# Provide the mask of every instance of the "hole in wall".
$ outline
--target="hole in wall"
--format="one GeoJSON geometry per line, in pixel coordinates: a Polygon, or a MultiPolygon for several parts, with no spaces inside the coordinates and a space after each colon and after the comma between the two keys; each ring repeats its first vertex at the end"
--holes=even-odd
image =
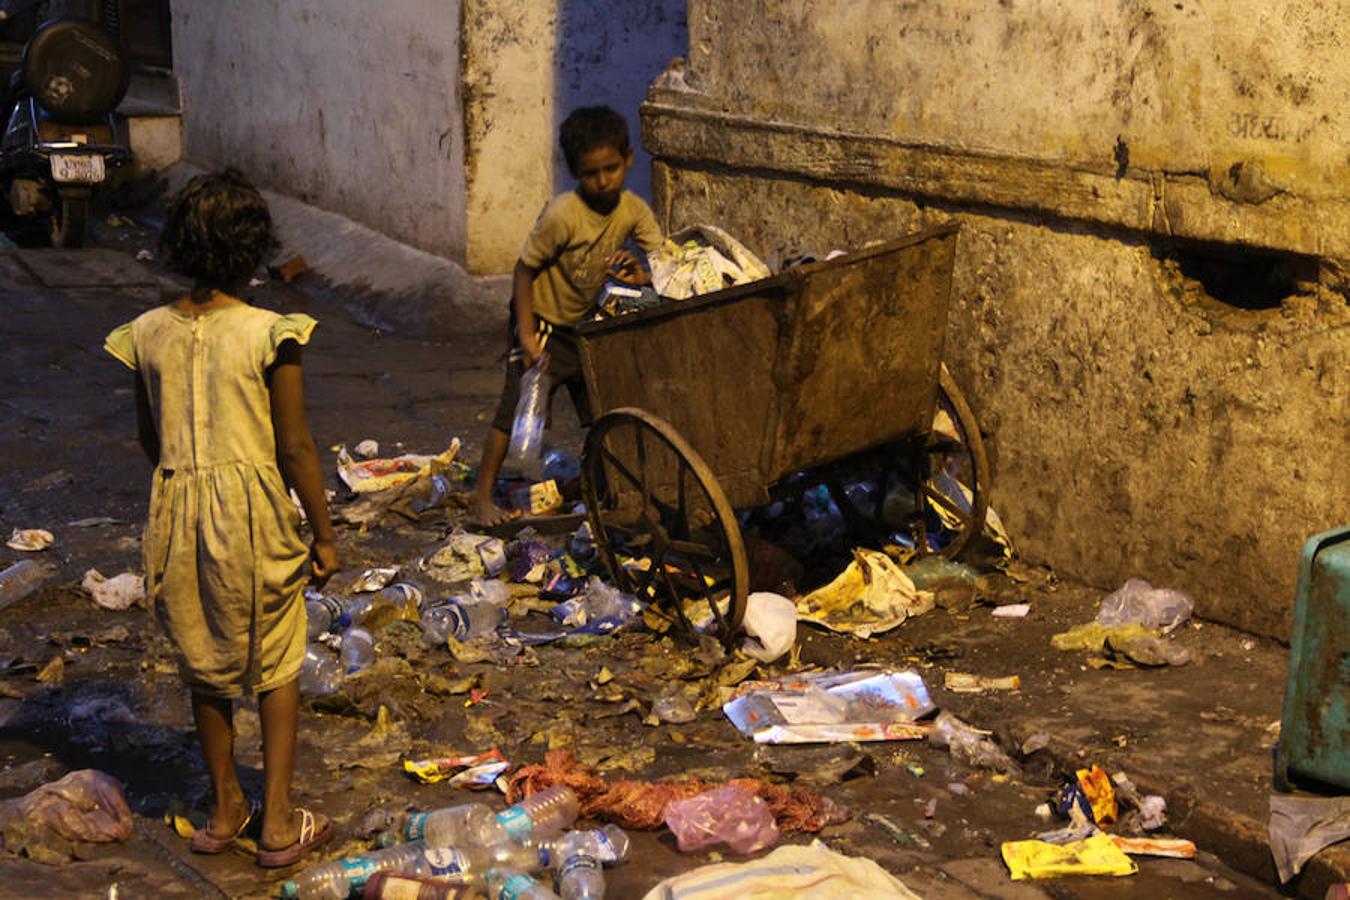
{"type": "Polygon", "coordinates": [[[1184,242],[1154,242],[1153,249],[1154,258],[1172,261],[1185,277],[1199,283],[1209,297],[1234,309],[1257,310],[1279,308],[1288,298],[1311,290],[1318,280],[1318,259],[1298,254],[1264,252],[1232,246],[1184,242]]]}

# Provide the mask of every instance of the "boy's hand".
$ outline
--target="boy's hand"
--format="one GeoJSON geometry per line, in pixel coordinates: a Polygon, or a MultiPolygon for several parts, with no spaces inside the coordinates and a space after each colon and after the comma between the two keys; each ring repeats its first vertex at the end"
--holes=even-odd
{"type": "Polygon", "coordinates": [[[336,546],[332,541],[323,541],[315,540],[311,546],[311,583],[316,587],[322,587],[338,569],[339,561],[336,546]]]}
{"type": "Polygon", "coordinates": [[[632,285],[642,286],[650,283],[650,275],[633,254],[628,249],[621,249],[609,257],[607,261],[609,274],[618,279],[632,285]]]}
{"type": "Polygon", "coordinates": [[[526,370],[538,366],[541,373],[547,371],[549,357],[537,339],[532,334],[529,338],[521,341],[522,357],[523,365],[526,370]]]}

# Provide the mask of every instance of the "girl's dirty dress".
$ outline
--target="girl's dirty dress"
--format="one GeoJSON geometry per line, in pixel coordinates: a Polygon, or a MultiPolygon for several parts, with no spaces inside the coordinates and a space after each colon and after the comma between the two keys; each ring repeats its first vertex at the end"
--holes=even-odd
{"type": "Polygon", "coordinates": [[[178,650],[181,676],[193,692],[228,698],[281,686],[298,677],[306,649],[306,615],[301,595],[308,576],[308,548],[298,534],[299,516],[278,469],[267,372],[284,340],[306,344],[317,322],[305,315],[281,315],[240,303],[192,313],[165,306],[149,311],[109,334],[104,349],[139,374],[145,385],[160,439],[160,459],[154,473],[143,547],[147,589],[158,618],[178,650]]]}

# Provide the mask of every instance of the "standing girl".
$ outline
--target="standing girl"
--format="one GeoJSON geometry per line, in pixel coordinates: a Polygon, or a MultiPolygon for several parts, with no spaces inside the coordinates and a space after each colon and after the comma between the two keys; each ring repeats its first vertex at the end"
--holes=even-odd
{"type": "Polygon", "coordinates": [[[339,564],[315,446],[305,417],[300,346],[308,342],[316,322],[306,315],[281,315],[251,306],[234,295],[275,245],[266,201],[237,171],[194,178],[170,204],[160,248],[170,265],[195,280],[191,292],[114,330],[104,348],[135,372],[140,441],[155,469],[143,546],[147,585],[158,619],[177,650],[181,677],[190,691],[197,734],[215,794],[209,822],[192,837],[192,851],[220,854],[252,824],[259,825],[257,862],[264,866],[290,866],[332,835],[328,817],[291,807],[290,791],[299,709],[298,677],[306,649],[306,613],[301,594],[307,580],[325,582],[339,564]],[[239,783],[233,757],[233,700],[250,691],[258,693],[265,781],[260,824],[239,783]],[[287,493],[294,487],[314,532],[308,549],[298,534],[299,516],[287,493]]]}

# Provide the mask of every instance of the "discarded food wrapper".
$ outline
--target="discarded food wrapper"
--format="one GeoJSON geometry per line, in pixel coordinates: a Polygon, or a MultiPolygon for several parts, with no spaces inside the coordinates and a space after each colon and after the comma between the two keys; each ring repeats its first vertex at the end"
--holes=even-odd
{"type": "Polygon", "coordinates": [[[1115,822],[1118,812],[1112,781],[1106,772],[1095,764],[1087,769],[1078,769],[1075,774],[1078,784],[1089,803],[1093,820],[1099,827],[1107,827],[1115,822]]]}
{"type": "Polygon", "coordinates": [[[448,780],[455,787],[483,788],[492,786],[498,777],[510,768],[510,763],[496,747],[487,753],[441,758],[403,761],[404,770],[422,783],[435,783],[448,780]]]}
{"type": "Polygon", "coordinates": [[[1008,618],[1021,618],[1027,616],[1032,608],[1029,604],[1009,604],[995,607],[992,611],[993,617],[1008,618]]]}
{"type": "Polygon", "coordinates": [[[477,551],[487,576],[494,578],[501,574],[507,563],[506,545],[503,540],[493,537],[489,537],[477,545],[477,551]]]}
{"type": "Polygon", "coordinates": [[[813,673],[773,682],[746,682],[732,699],[723,705],[724,714],[741,733],[761,743],[807,743],[845,741],[879,741],[923,739],[929,728],[914,721],[935,709],[921,676],[912,671],[865,671],[813,673]]]}
{"type": "Polygon", "coordinates": [[[1103,875],[1120,876],[1131,875],[1139,871],[1137,866],[1106,834],[1096,834],[1083,840],[1057,845],[1037,840],[1006,842],[1001,846],[1001,854],[1014,880],[1049,878],[1076,875],[1103,875]]]}
{"type": "Polygon", "coordinates": [[[797,603],[798,618],[837,631],[865,637],[892,630],[908,618],[931,610],[935,604],[932,593],[918,591],[908,577],[892,559],[883,552],[857,548],[853,552],[854,560],[834,581],[800,598],[797,603]]]}
{"type": "Polygon", "coordinates": [[[113,610],[124,610],[145,600],[146,596],[144,577],[127,571],[112,578],[107,578],[95,569],[90,569],[85,574],[80,586],[90,594],[97,605],[103,608],[113,610]]]}
{"type": "Polygon", "coordinates": [[[350,588],[352,593],[362,593],[378,591],[387,586],[398,573],[398,569],[393,567],[366,568],[350,588]]]}
{"type": "Polygon", "coordinates": [[[560,509],[563,505],[563,498],[555,480],[551,479],[512,489],[509,495],[511,507],[524,510],[531,515],[543,515],[560,509]]]}
{"type": "Polygon", "coordinates": [[[365,493],[387,489],[432,471],[433,467],[448,469],[460,449],[460,440],[456,437],[443,453],[433,456],[410,454],[389,458],[378,458],[357,462],[344,446],[339,448],[337,462],[339,478],[354,492],[365,493]]]}
{"type": "Polygon", "coordinates": [[[1021,686],[1020,677],[1016,675],[1001,677],[981,676],[967,673],[947,672],[944,677],[944,688],[956,693],[978,693],[994,690],[1020,690],[1021,686]]]}
{"type": "Polygon", "coordinates": [[[1112,835],[1111,839],[1118,848],[1130,855],[1141,855],[1185,859],[1194,859],[1197,854],[1197,847],[1192,841],[1181,839],[1147,838],[1112,835]]]}
{"type": "Polygon", "coordinates": [[[19,551],[34,552],[46,549],[55,539],[51,532],[43,529],[14,529],[7,543],[8,547],[19,551]]]}
{"type": "Polygon", "coordinates": [[[357,444],[353,451],[357,456],[363,459],[371,459],[379,455],[379,444],[376,440],[370,439],[364,439],[357,444]]]}
{"type": "Polygon", "coordinates": [[[835,852],[818,839],[808,846],[784,844],[757,860],[740,863],[714,863],[660,881],[642,900],[666,900],[673,897],[697,898],[701,900],[745,900],[750,897],[811,898],[815,900],[867,900],[885,898],[892,900],[919,900],[919,896],[874,861],[861,857],[849,857],[835,852]]]}

